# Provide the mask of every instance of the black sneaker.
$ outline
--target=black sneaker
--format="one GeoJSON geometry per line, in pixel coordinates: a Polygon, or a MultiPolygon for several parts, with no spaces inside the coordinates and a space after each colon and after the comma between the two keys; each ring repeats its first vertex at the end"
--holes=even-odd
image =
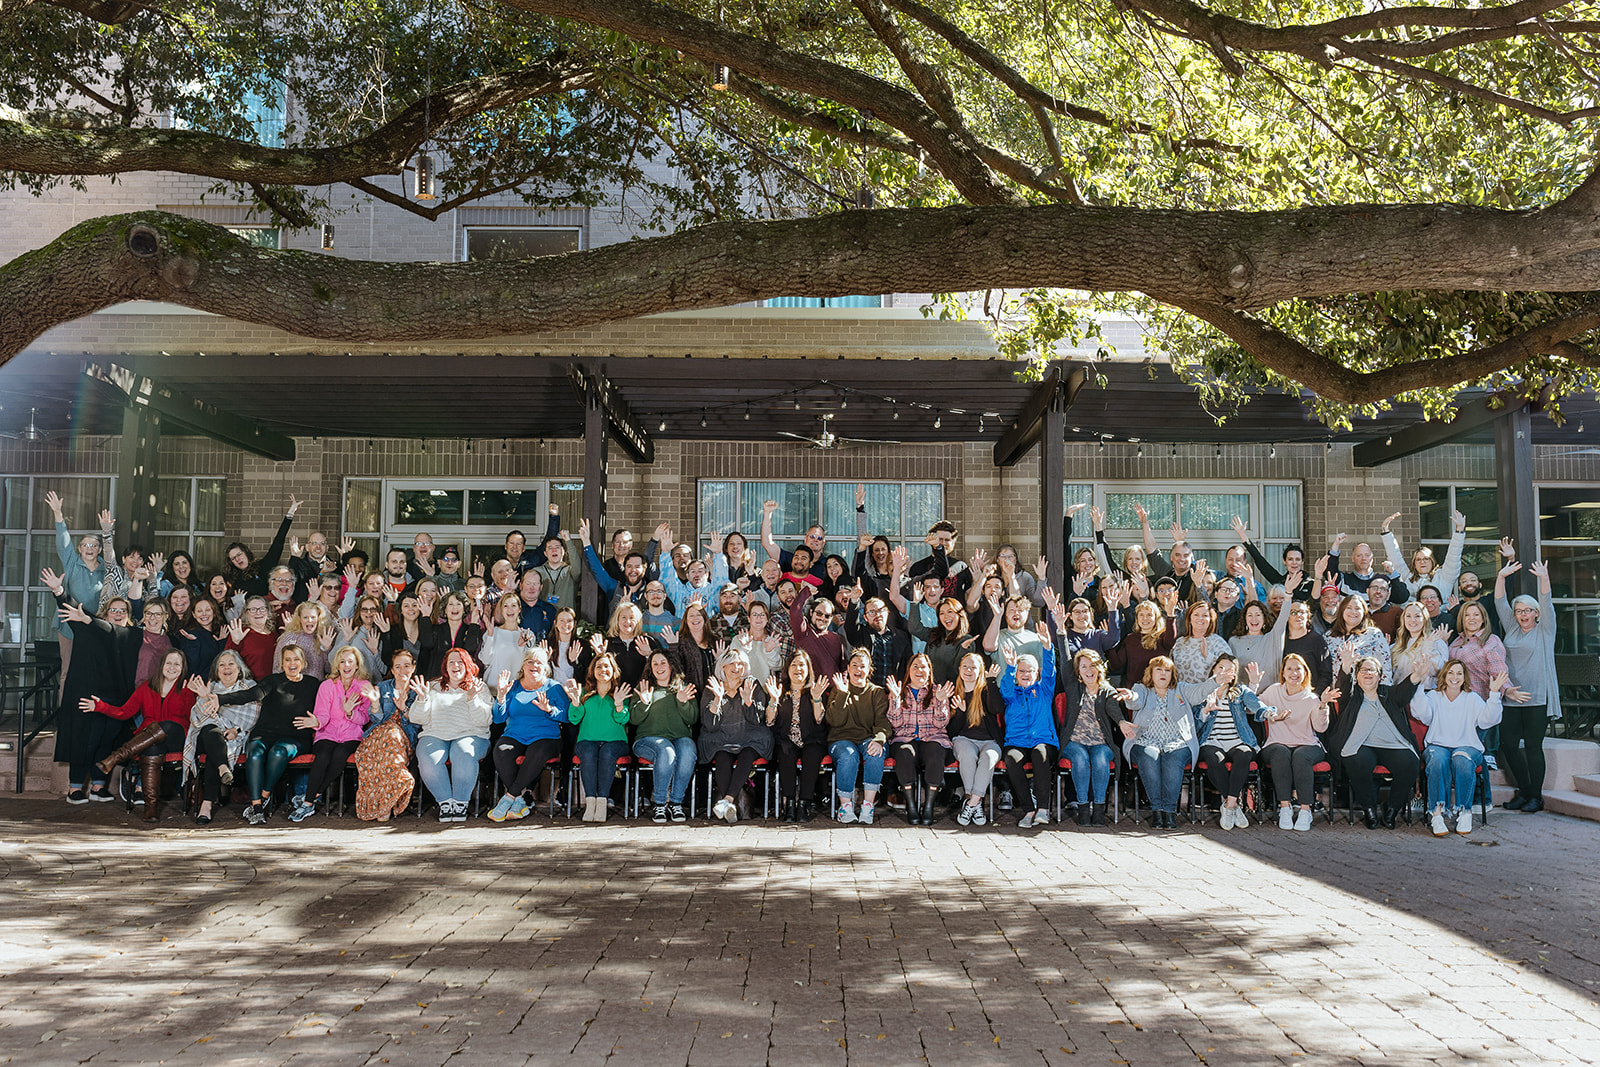
{"type": "Polygon", "coordinates": [[[666,805],[655,805],[652,820],[653,823],[660,824],[664,824],[668,822],[668,810],[666,805]]]}
{"type": "Polygon", "coordinates": [[[106,787],[103,783],[93,789],[88,794],[88,799],[93,802],[106,803],[113,802],[117,799],[106,787]]]}
{"type": "Polygon", "coordinates": [[[688,817],[684,808],[681,804],[671,804],[668,809],[671,822],[676,823],[687,823],[688,817]]]}
{"type": "Polygon", "coordinates": [[[82,788],[71,790],[66,799],[68,803],[74,805],[84,805],[89,803],[89,796],[82,788]]]}

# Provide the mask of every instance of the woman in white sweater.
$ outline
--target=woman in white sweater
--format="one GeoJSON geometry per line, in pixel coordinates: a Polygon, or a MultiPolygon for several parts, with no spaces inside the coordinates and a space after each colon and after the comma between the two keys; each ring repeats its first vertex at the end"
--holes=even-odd
{"type": "Polygon", "coordinates": [[[440,822],[466,822],[467,802],[478,780],[480,762],[489,749],[490,725],[498,703],[502,702],[511,682],[510,672],[501,672],[497,695],[478,677],[476,665],[463,649],[451,649],[445,656],[442,680],[431,685],[416,677],[411,685],[415,696],[407,717],[422,728],[415,747],[419,771],[425,785],[439,803],[440,822]]]}
{"type": "MultiPolygon", "coordinates": [[[[1431,828],[1435,837],[1447,835],[1446,809],[1454,785],[1455,832],[1468,835],[1472,828],[1472,805],[1478,768],[1482,765],[1484,752],[1478,731],[1497,725],[1502,717],[1501,690],[1510,681],[1504,670],[1491,681],[1488,700],[1468,689],[1466,665],[1452,657],[1438,674],[1436,688],[1428,692],[1419,686],[1411,702],[1411,716],[1428,726],[1424,755],[1428,799],[1432,807],[1431,828]]],[[[1418,661],[1411,674],[1412,679],[1420,683],[1426,666],[1418,661]]]]}

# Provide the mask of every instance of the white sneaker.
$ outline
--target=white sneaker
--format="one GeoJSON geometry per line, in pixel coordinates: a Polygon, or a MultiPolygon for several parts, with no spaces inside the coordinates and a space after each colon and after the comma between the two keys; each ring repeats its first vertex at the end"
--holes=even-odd
{"type": "Polygon", "coordinates": [[[1290,830],[1294,828],[1295,824],[1295,817],[1291,806],[1282,806],[1279,810],[1278,826],[1282,830],[1290,830]]]}
{"type": "Polygon", "coordinates": [[[971,824],[973,820],[973,814],[976,809],[973,805],[963,804],[956,818],[958,825],[963,826],[967,826],[971,824]]]}
{"type": "Polygon", "coordinates": [[[973,825],[983,827],[988,821],[986,812],[982,803],[973,807],[971,819],[973,825]]]}
{"type": "Polygon", "coordinates": [[[1022,829],[1028,829],[1033,826],[1035,817],[1033,812],[1030,811],[1023,814],[1018,821],[1018,827],[1022,829]]]}
{"type": "Polygon", "coordinates": [[[1313,814],[1312,810],[1309,806],[1305,806],[1300,809],[1294,821],[1294,830],[1301,832],[1307,832],[1311,829],[1313,818],[1313,814]]]}
{"type": "Polygon", "coordinates": [[[1042,827],[1050,824],[1052,820],[1050,812],[1045,809],[1041,809],[1034,812],[1033,827],[1042,827]]]}
{"type": "Polygon", "coordinates": [[[1233,829],[1235,824],[1234,819],[1236,809],[1231,808],[1224,806],[1220,812],[1219,821],[1220,827],[1224,830],[1229,830],[1233,829]]]}
{"type": "Polygon", "coordinates": [[[1471,833],[1473,826],[1473,814],[1470,808],[1462,810],[1457,816],[1455,828],[1456,833],[1466,835],[1471,833]]]}
{"type": "Polygon", "coordinates": [[[863,803],[857,815],[857,821],[863,825],[872,825],[874,821],[875,811],[875,804],[871,803],[863,803]]]}
{"type": "Polygon", "coordinates": [[[713,805],[712,814],[716,818],[732,822],[736,821],[737,814],[732,803],[726,798],[722,798],[713,805]]]}
{"type": "Polygon", "coordinates": [[[856,814],[854,808],[853,801],[849,800],[840,800],[836,810],[836,821],[842,824],[850,824],[856,822],[856,814]]]}
{"type": "Polygon", "coordinates": [[[1434,836],[1439,837],[1446,836],[1449,832],[1442,809],[1437,809],[1432,813],[1431,820],[1431,830],[1434,836]]]}
{"type": "Polygon", "coordinates": [[[508,816],[517,798],[508,793],[503,795],[499,801],[489,813],[487,817],[492,821],[498,823],[504,821],[508,816]]]}

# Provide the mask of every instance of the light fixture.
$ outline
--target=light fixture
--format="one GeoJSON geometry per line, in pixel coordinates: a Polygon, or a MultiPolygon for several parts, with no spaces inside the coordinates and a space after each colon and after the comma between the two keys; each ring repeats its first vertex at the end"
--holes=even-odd
{"type": "Polygon", "coordinates": [[[703,407],[702,412],[702,416],[699,422],[700,427],[703,428],[707,426],[707,421],[705,409],[703,407]]]}
{"type": "Polygon", "coordinates": [[[508,443],[506,439],[502,439],[502,451],[504,452],[508,450],[508,443]]]}
{"type": "Polygon", "coordinates": [[[985,429],[985,422],[984,417],[980,414],[979,434],[982,435],[985,429]]]}
{"type": "Polygon", "coordinates": [[[658,432],[665,433],[667,426],[667,421],[663,418],[658,425],[658,432]]]}
{"type": "Polygon", "coordinates": [[[937,429],[941,428],[942,421],[941,417],[937,416],[936,417],[933,424],[933,428],[937,429]]]}
{"type": "Polygon", "coordinates": [[[426,440],[424,439],[420,441],[420,453],[427,453],[427,447],[426,440]]]}
{"type": "Polygon", "coordinates": [[[1098,444],[1098,451],[1103,454],[1105,450],[1105,441],[1104,437],[1100,437],[1098,444]]]}
{"type": "Polygon", "coordinates": [[[468,439],[465,443],[465,451],[470,455],[473,451],[473,444],[472,440],[468,439]]]}
{"type": "Polygon", "coordinates": [[[718,91],[728,90],[731,72],[727,65],[719,64],[713,67],[712,89],[718,91]]]}
{"type": "Polygon", "coordinates": [[[743,418],[746,422],[750,419],[751,415],[749,406],[747,403],[743,416],[743,418]]]}
{"type": "Polygon", "coordinates": [[[1137,458],[1142,458],[1144,454],[1142,444],[1137,447],[1136,454],[1137,458]]]}
{"type": "Polygon", "coordinates": [[[1175,443],[1171,446],[1171,450],[1170,454],[1171,458],[1176,458],[1178,453],[1177,447],[1175,443]]]}
{"type": "Polygon", "coordinates": [[[334,242],[335,228],[333,224],[323,224],[321,228],[321,248],[324,250],[333,250],[334,246],[334,242]]]}
{"type": "Polygon", "coordinates": [[[1392,446],[1393,440],[1392,436],[1388,436],[1385,440],[1385,446],[1392,446]]]}
{"type": "Polygon", "coordinates": [[[417,157],[415,169],[415,180],[414,199],[428,201],[436,198],[436,172],[434,160],[428,153],[422,153],[417,157]]]}
{"type": "Polygon", "coordinates": [[[1216,444],[1215,451],[1215,457],[1219,459],[1222,458],[1222,448],[1220,442],[1216,444]]]}
{"type": "Polygon", "coordinates": [[[798,395],[794,398],[794,409],[797,411],[801,410],[801,404],[798,395]]]}
{"type": "Polygon", "coordinates": [[[854,206],[859,209],[872,209],[875,205],[875,193],[870,187],[862,186],[856,190],[853,198],[854,206]]]}
{"type": "Polygon", "coordinates": [[[840,410],[844,410],[848,405],[847,397],[841,395],[840,402],[840,410]]]}
{"type": "Polygon", "coordinates": [[[375,444],[373,440],[369,439],[368,446],[369,452],[375,450],[375,444]]]}
{"type": "Polygon", "coordinates": [[[1269,444],[1269,459],[1276,459],[1276,450],[1275,443],[1269,444]]]}

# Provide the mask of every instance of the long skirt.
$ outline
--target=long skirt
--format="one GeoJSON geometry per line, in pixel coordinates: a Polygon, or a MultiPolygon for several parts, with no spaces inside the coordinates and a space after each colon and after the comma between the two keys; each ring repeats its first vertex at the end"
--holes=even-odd
{"type": "Polygon", "coordinates": [[[411,756],[411,746],[400,726],[389,721],[374,728],[362,741],[351,759],[358,771],[358,786],[356,798],[356,814],[359,819],[384,822],[407,809],[416,782],[408,767],[411,756]]]}

